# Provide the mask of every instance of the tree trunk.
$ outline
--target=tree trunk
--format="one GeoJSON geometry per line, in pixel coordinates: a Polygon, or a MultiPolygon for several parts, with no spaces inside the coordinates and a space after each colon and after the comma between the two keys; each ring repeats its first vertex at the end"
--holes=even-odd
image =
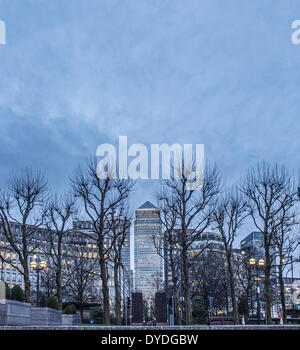
{"type": "Polygon", "coordinates": [[[58,258],[57,261],[56,280],[57,297],[58,299],[59,309],[62,309],[62,294],[61,275],[62,266],[61,259],[61,245],[62,235],[59,235],[58,237],[57,254],[58,258]]]}
{"type": "Polygon", "coordinates": [[[101,277],[102,283],[103,303],[103,313],[104,311],[103,320],[104,324],[110,324],[110,311],[109,294],[108,279],[107,275],[106,264],[105,260],[100,258],[100,263],[101,277]]]}
{"type": "Polygon", "coordinates": [[[239,324],[238,310],[237,305],[235,291],[235,284],[233,271],[231,261],[230,256],[227,256],[228,270],[229,278],[230,294],[233,311],[233,315],[234,321],[235,324],[239,324]]]}
{"type": "Polygon", "coordinates": [[[265,295],[266,313],[266,323],[268,324],[272,324],[271,307],[271,297],[270,278],[270,272],[266,272],[266,276],[264,284],[265,290],[265,295]]]}
{"type": "Polygon", "coordinates": [[[175,303],[174,318],[175,324],[180,325],[182,324],[181,316],[180,311],[180,302],[178,292],[176,288],[176,292],[174,289],[174,305],[175,303]]]}
{"type": "Polygon", "coordinates": [[[29,276],[29,272],[28,265],[25,263],[23,267],[24,271],[24,284],[25,288],[24,292],[25,296],[25,301],[28,303],[32,302],[31,301],[31,288],[29,276]]]}
{"type": "Polygon", "coordinates": [[[271,307],[271,289],[270,285],[271,267],[270,256],[269,252],[269,248],[265,243],[265,256],[266,260],[265,273],[264,287],[265,289],[265,297],[266,317],[266,324],[272,324],[271,307]]]}
{"type": "Polygon", "coordinates": [[[81,320],[83,320],[83,311],[82,302],[80,305],[80,310],[81,320]]]}
{"type": "Polygon", "coordinates": [[[121,325],[121,298],[119,285],[119,281],[118,266],[117,268],[115,263],[114,268],[114,278],[115,296],[115,304],[116,316],[117,324],[120,325],[121,325]]]}
{"type": "Polygon", "coordinates": [[[56,281],[57,295],[59,307],[59,309],[62,309],[62,294],[61,277],[61,271],[60,267],[58,267],[56,273],[56,281]]]}
{"type": "Polygon", "coordinates": [[[188,326],[192,323],[192,311],[191,306],[190,287],[189,277],[188,260],[188,256],[187,251],[185,246],[182,251],[183,255],[183,264],[184,284],[184,295],[185,315],[185,321],[188,326]]]}
{"type": "Polygon", "coordinates": [[[286,309],[285,296],[285,291],[284,287],[283,272],[282,265],[280,265],[279,268],[279,276],[280,292],[280,297],[282,308],[282,313],[283,321],[286,325],[287,321],[286,309]]]}
{"type": "Polygon", "coordinates": [[[173,288],[174,304],[174,308],[173,312],[174,316],[174,322],[176,325],[180,325],[182,324],[181,320],[180,309],[179,311],[180,306],[180,302],[178,293],[177,286],[176,287],[177,280],[175,276],[174,269],[172,269],[172,278],[173,288]]]}

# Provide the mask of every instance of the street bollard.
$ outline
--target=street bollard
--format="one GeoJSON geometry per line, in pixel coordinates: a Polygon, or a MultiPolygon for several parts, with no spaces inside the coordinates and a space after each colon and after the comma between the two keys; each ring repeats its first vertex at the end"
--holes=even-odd
{"type": "Polygon", "coordinates": [[[245,325],[245,321],[244,314],[242,314],[242,325],[245,325]]]}

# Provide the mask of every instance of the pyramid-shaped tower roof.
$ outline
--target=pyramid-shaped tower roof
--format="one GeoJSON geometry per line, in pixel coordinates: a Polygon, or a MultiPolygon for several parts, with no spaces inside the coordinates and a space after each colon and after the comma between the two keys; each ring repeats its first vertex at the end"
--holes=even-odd
{"type": "Polygon", "coordinates": [[[138,209],[158,209],[156,206],[149,201],[146,201],[145,203],[141,205],[138,209]]]}

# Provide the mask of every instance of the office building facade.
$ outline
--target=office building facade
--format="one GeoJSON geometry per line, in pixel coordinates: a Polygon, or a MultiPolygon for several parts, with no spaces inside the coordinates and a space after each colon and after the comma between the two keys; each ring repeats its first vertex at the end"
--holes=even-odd
{"type": "Polygon", "coordinates": [[[241,241],[240,246],[242,253],[247,253],[247,255],[252,257],[263,258],[264,256],[264,237],[262,233],[260,232],[253,232],[248,235],[241,241]]]}
{"type": "Polygon", "coordinates": [[[134,260],[135,264],[135,283],[134,287],[135,291],[143,293],[144,300],[145,299],[153,298],[156,292],[162,288],[163,288],[163,259],[158,253],[154,244],[154,237],[158,238],[161,234],[161,225],[159,209],[149,202],[146,202],[136,210],[136,219],[134,225],[135,258],[134,260]]]}

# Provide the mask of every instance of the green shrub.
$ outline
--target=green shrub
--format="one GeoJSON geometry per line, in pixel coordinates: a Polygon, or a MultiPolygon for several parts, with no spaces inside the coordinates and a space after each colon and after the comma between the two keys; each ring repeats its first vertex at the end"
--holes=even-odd
{"type": "Polygon", "coordinates": [[[77,310],[76,309],[75,305],[71,304],[72,305],[67,305],[67,306],[64,311],[64,314],[75,314],[77,310]]]}
{"type": "Polygon", "coordinates": [[[90,319],[95,321],[93,322],[95,323],[103,323],[103,318],[104,312],[103,314],[103,309],[99,307],[95,307],[95,309],[94,307],[90,313],[90,319]]]}
{"type": "Polygon", "coordinates": [[[57,310],[59,310],[59,308],[58,301],[56,297],[52,295],[51,297],[50,295],[47,301],[47,307],[57,310]]]}
{"type": "Polygon", "coordinates": [[[15,285],[11,290],[11,299],[14,300],[22,302],[24,302],[24,300],[25,300],[23,291],[19,285],[15,285]]]}
{"type": "Polygon", "coordinates": [[[39,307],[45,307],[47,306],[47,302],[46,297],[43,293],[40,298],[39,305],[39,307]]]}
{"type": "Polygon", "coordinates": [[[193,321],[196,323],[206,323],[208,314],[203,305],[201,301],[197,300],[193,300],[192,303],[192,311],[193,321]]]}
{"type": "Polygon", "coordinates": [[[11,298],[11,291],[10,287],[6,284],[6,299],[10,300],[11,298]]]}

